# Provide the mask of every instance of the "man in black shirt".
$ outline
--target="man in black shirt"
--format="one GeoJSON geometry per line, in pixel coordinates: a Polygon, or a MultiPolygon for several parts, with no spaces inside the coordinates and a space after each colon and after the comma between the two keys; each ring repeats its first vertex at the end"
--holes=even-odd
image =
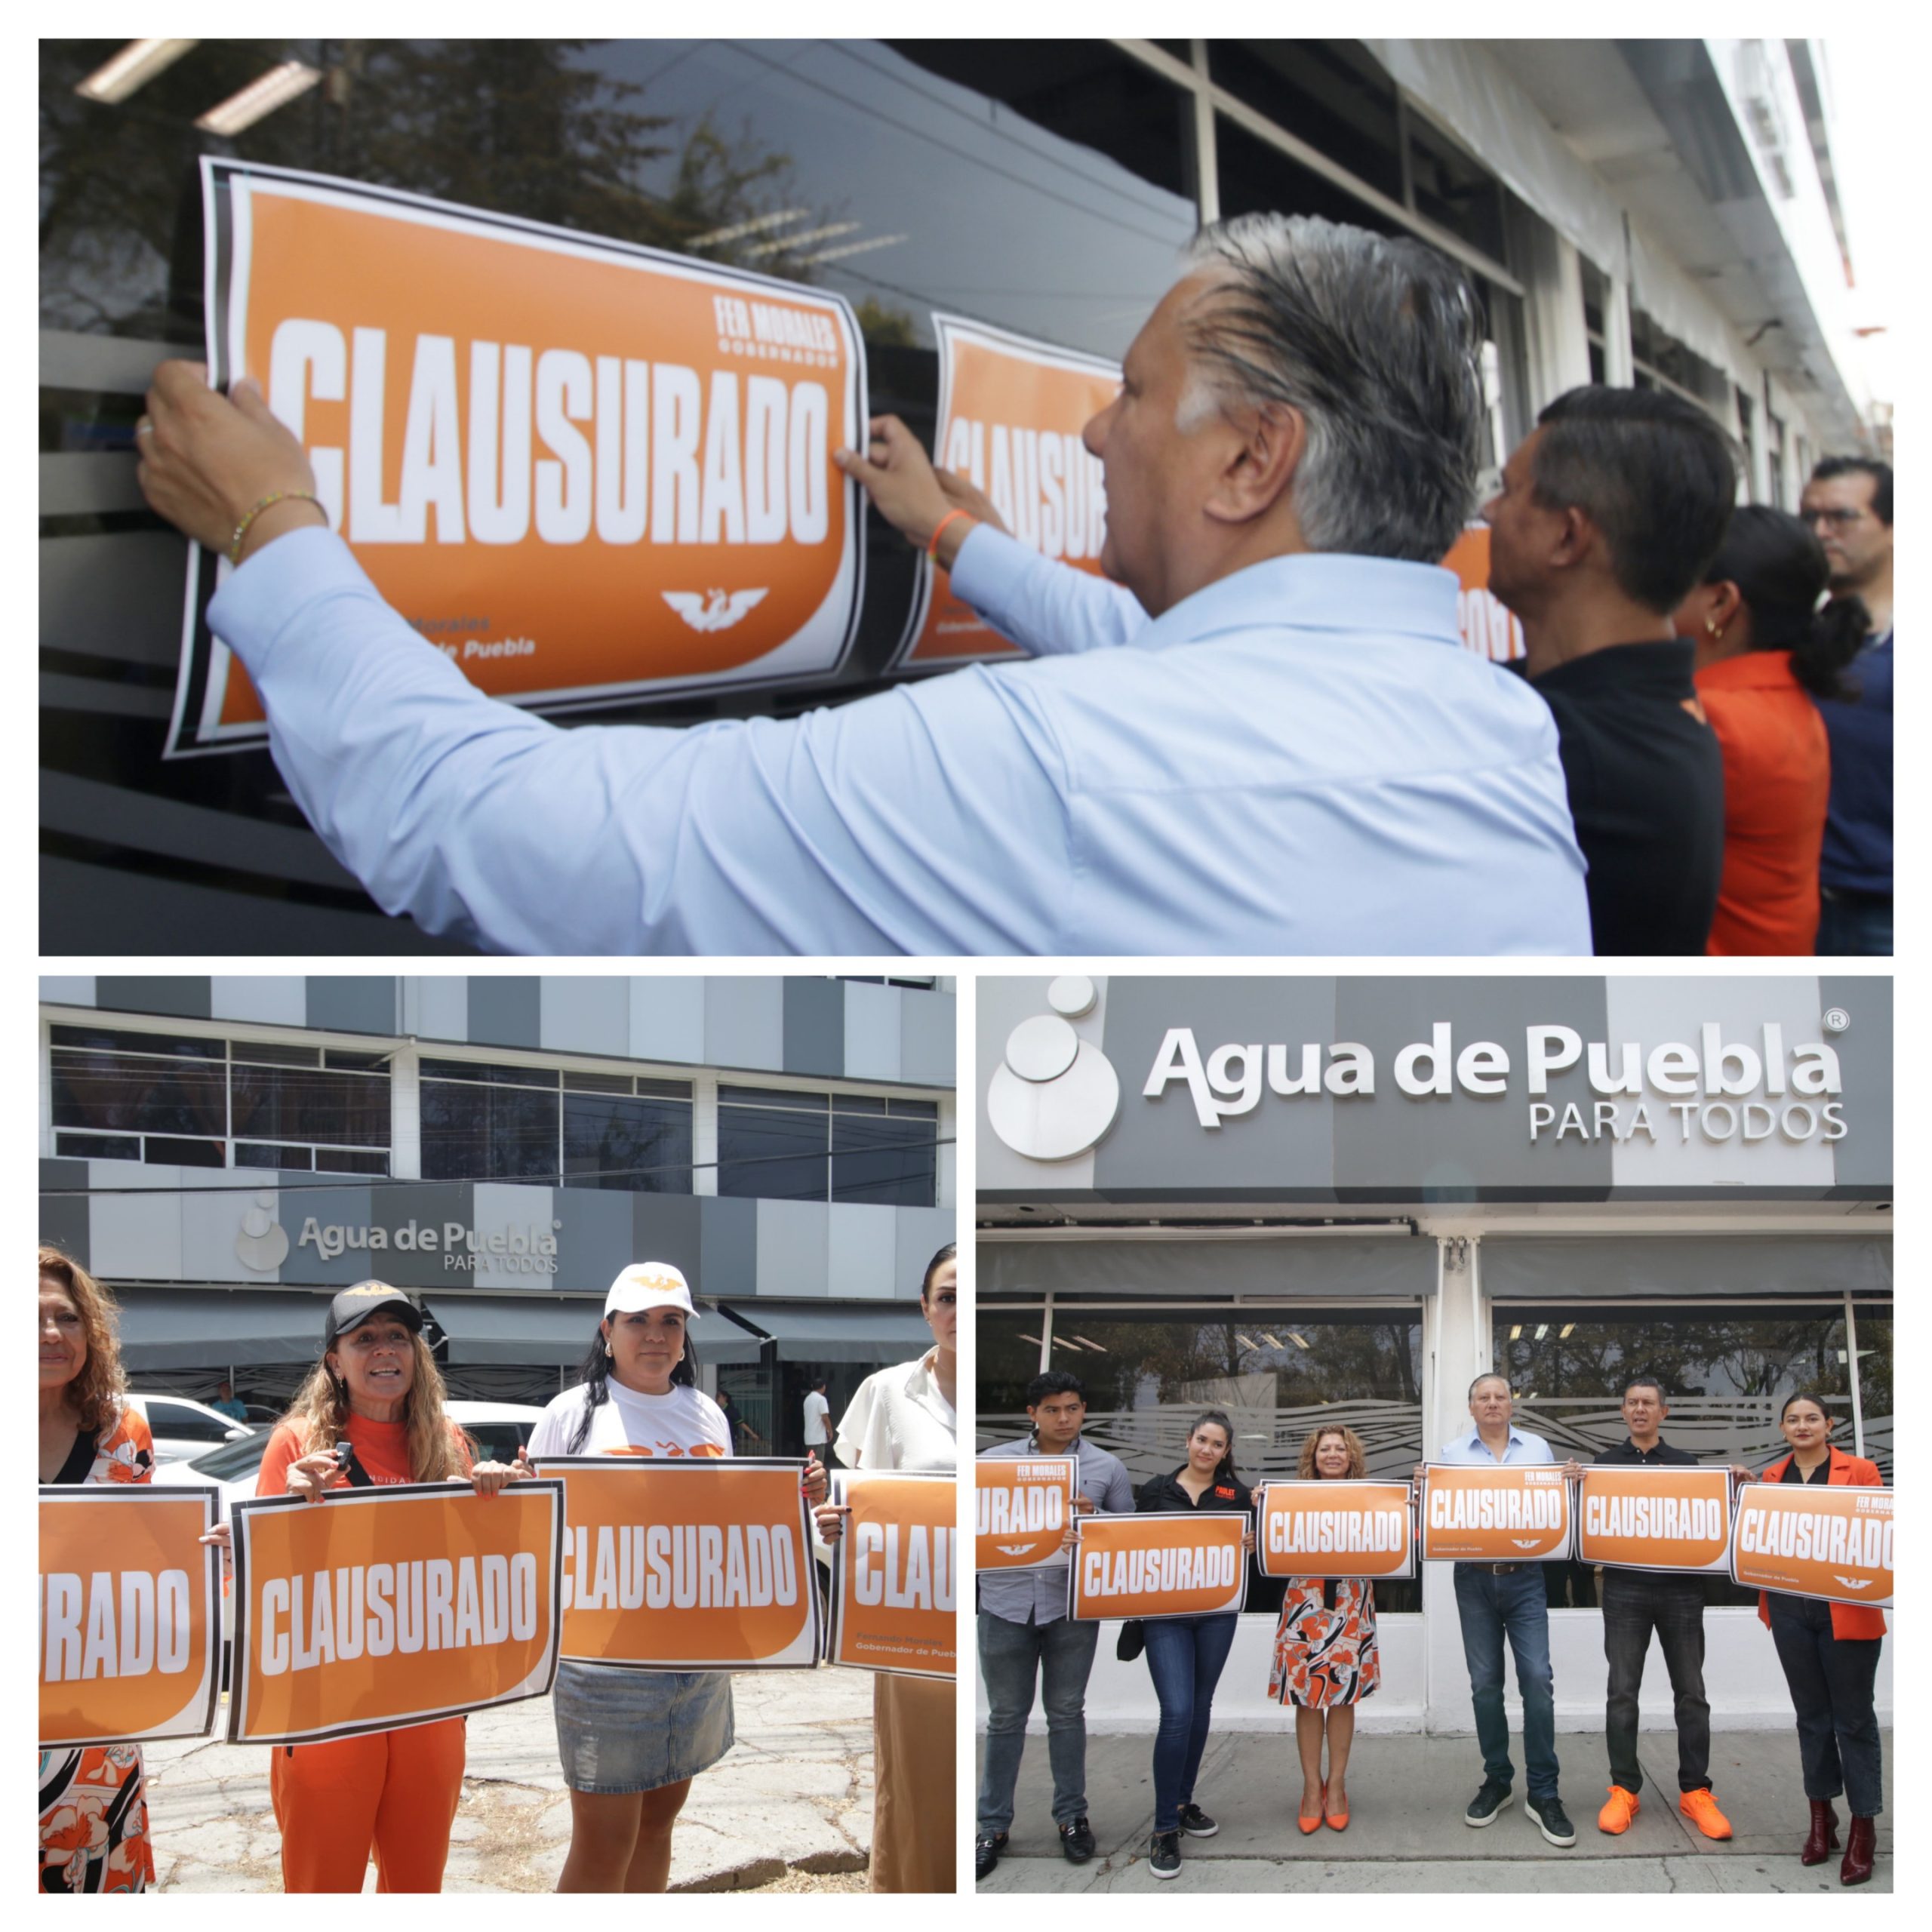
{"type": "Polygon", "coordinates": [[[1723,857],[1724,810],[1721,755],[1693,685],[1694,643],[1674,636],[1671,614],[1718,552],[1736,496],[1737,472],[1725,435],[1701,409],[1668,392],[1589,387],[1573,389],[1549,405],[1502,472],[1502,488],[1482,512],[1491,529],[1489,588],[1523,623],[1527,654],[1516,667],[1549,705],[1556,723],[1576,837],[1589,866],[1586,885],[1597,955],[1702,954],[1715,907],[1723,857]]]}
{"type": "MultiPolygon", "coordinates": [[[[1602,1571],[1601,1602],[1608,1678],[1606,1726],[1611,1785],[1598,1819],[1599,1829],[1615,1835],[1626,1831],[1636,1814],[1641,1777],[1637,1757],[1639,1692],[1651,1632],[1656,1632],[1673,1689],[1679,1755],[1680,1811],[1708,1838],[1727,1840],[1732,1828],[1715,1802],[1709,1777],[1710,1722],[1703,1680],[1703,1580],[1698,1575],[1644,1571],[1606,1565],[1602,1571]]],[[[1696,1465],[1698,1457],[1663,1441],[1660,1432],[1668,1411],[1660,1383],[1641,1377],[1627,1384],[1621,1408],[1629,1437],[1593,1459],[1598,1464],[1696,1465]]]]}

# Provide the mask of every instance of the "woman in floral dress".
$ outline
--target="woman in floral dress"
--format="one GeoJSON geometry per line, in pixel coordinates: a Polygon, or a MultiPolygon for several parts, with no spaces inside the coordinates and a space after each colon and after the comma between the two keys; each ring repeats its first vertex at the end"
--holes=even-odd
{"type": "MultiPolygon", "coordinates": [[[[112,1301],[88,1273],[56,1247],[40,1248],[39,1357],[41,1482],[147,1482],[154,1464],[150,1434],[143,1417],[122,1400],[125,1383],[116,1344],[112,1301]]],[[[141,1752],[131,1743],[44,1750],[40,1754],[40,1889],[45,1893],[141,1892],[154,1877],[141,1752]]]]}

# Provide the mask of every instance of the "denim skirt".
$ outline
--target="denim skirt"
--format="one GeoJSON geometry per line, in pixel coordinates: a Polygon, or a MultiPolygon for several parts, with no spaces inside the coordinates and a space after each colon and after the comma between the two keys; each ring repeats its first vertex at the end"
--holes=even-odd
{"type": "Polygon", "coordinates": [[[552,1697],[562,1774],[569,1789],[585,1792],[614,1795],[648,1791],[693,1777],[720,1760],[734,1742],[733,1702],[729,1673],[647,1671],[564,1662],[560,1663],[552,1697]]]}

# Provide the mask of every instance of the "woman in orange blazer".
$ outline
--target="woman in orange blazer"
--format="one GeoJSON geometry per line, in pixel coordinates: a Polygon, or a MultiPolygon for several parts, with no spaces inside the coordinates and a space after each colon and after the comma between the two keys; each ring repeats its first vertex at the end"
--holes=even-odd
{"type": "Polygon", "coordinates": [[[1696,642],[1694,679],[1699,700],[1718,740],[1724,771],[1725,838],[1719,898],[1706,949],[1711,955],[1810,955],[1819,914],[1819,865],[1829,787],[1829,751],[1823,719],[1813,700],[1847,695],[1841,674],[1863,643],[1869,617],[1857,598],[1838,598],[1819,608],[1828,587],[1828,564],[1819,537],[1797,517],[1763,506],[1742,506],[1734,514],[1719,552],[1674,615],[1677,633],[1696,642]]]}
{"type": "MultiPolygon", "coordinates": [[[[1783,1594],[1761,1592],[1759,1614],[1771,1631],[1793,1700],[1811,1823],[1800,1857],[1807,1866],[1823,1863],[1838,1843],[1832,1798],[1844,1792],[1852,1814],[1840,1875],[1842,1884],[1863,1884],[1872,1876],[1876,1818],[1881,1809],[1881,1734],[1873,1706],[1873,1687],[1886,1623],[1879,1611],[1783,1594]]],[[[1818,1398],[1802,1392],[1787,1398],[1780,1414],[1780,1429],[1792,1453],[1764,1470],[1763,1481],[1882,1486],[1876,1465],[1830,1445],[1832,1420],[1818,1398]]]]}

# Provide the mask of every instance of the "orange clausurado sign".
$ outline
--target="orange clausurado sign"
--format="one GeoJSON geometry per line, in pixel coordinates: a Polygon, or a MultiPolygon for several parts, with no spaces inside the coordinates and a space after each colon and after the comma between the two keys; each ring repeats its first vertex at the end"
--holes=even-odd
{"type": "MultiPolygon", "coordinates": [[[[941,380],[934,460],[968,478],[989,497],[1008,531],[1026,546],[1097,575],[1106,520],[1101,465],[1081,441],[1084,424],[1114,400],[1121,380],[1117,364],[953,316],[935,313],[941,380]]],[[[899,660],[900,666],[938,666],[1020,654],[983,618],[951,593],[943,575],[925,561],[899,660]]]]}
{"type": "Polygon", "coordinates": [[[600,1457],[541,1458],[540,1472],[564,1480],[565,1523],[561,1656],[574,1660],[681,1669],[814,1667],[822,1647],[809,1520],[798,1461],[763,1459],[632,1459],[600,1457]]]}
{"type": "Polygon", "coordinates": [[[1590,1466],[1580,1481],[1578,1503],[1578,1559],[1585,1564],[1662,1571],[1722,1571],[1727,1564],[1730,1536],[1730,1479],[1727,1469],[1671,1466],[1610,1465],[1590,1466]]]}
{"type": "Polygon", "coordinates": [[[288,1497],[256,1498],[234,1504],[233,1658],[228,1741],[289,1744],[393,1728],[546,1694],[557,1666],[562,1488],[556,1480],[521,1480],[491,1497],[478,1497],[467,1483],[409,1484],[332,1491],[318,1503],[288,1497]]]}
{"type": "Polygon", "coordinates": [[[952,1475],[937,1472],[833,1472],[832,1500],[850,1507],[841,1538],[833,1546],[832,1626],[826,1653],[829,1663],[894,1674],[952,1680],[957,1672],[957,1481],[952,1475]]]}
{"type": "Polygon", "coordinates": [[[1192,1513],[1081,1516],[1077,1521],[1069,1591],[1069,1614],[1076,1620],[1163,1617],[1238,1611],[1244,1601],[1247,1567],[1243,1538],[1254,1527],[1254,1518],[1245,1512],[1214,1511],[1192,1513]]]}
{"type": "Polygon", "coordinates": [[[1894,1491],[1875,1486],[1794,1484],[1745,1484],[1737,1492],[1730,1564],[1730,1577],[1743,1586],[1884,1609],[1892,1606],[1894,1584],[1894,1491]]]}
{"type": "Polygon", "coordinates": [[[1268,1481],[1257,1489],[1257,1549],[1262,1574],[1270,1577],[1400,1578],[1414,1574],[1414,1554],[1410,1484],[1405,1481],[1297,1479],[1268,1481]]]}
{"type": "Polygon", "coordinates": [[[214,1492],[139,1484],[42,1486],[39,1496],[39,1743],[42,1749],[207,1735],[214,1724],[218,1686],[219,1554],[198,1539],[214,1524],[214,1492]]]}
{"type": "MultiPolygon", "coordinates": [[[[864,364],[853,312],[841,296],[675,255],[342,180],[204,158],[208,367],[218,387],[251,374],[308,451],[328,514],[389,605],[488,694],[546,709],[580,709],[692,688],[815,678],[836,669],[854,634],[862,572],[856,491],[831,464],[832,448],[857,442],[865,419],[864,364]]],[[[206,628],[205,603],[229,567],[194,548],[171,755],[262,743],[264,715],[245,672],[206,628]]]]}
{"type": "Polygon", "coordinates": [[[978,1571],[1036,1567],[1062,1560],[1063,1537],[1071,1518],[1078,1466],[1075,1457],[993,1457],[976,1460],[976,1565],[978,1571]]]}
{"type": "Polygon", "coordinates": [[[1430,1465],[1426,1466],[1421,1505],[1421,1555],[1423,1559],[1506,1562],[1564,1561],[1571,1555],[1573,1521],[1569,1486],[1557,1465],[1430,1465]]]}
{"type": "Polygon", "coordinates": [[[1488,590],[1491,533],[1486,524],[1468,525],[1441,561],[1457,576],[1459,585],[1459,617],[1463,643],[1468,649],[1494,662],[1506,662],[1522,656],[1524,649],[1520,621],[1488,590]]]}

